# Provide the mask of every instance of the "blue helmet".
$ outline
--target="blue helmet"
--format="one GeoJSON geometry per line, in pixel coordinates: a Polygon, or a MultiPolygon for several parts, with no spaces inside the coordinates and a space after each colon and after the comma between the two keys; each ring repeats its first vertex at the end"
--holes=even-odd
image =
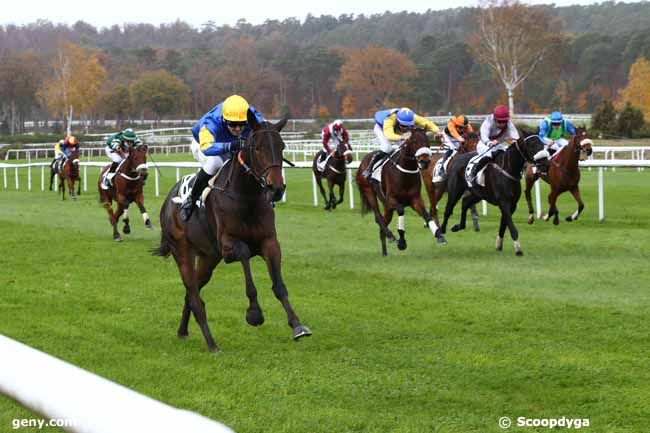
{"type": "Polygon", "coordinates": [[[408,108],[403,107],[397,111],[397,119],[399,124],[405,126],[415,126],[414,116],[414,112],[408,108]]]}
{"type": "Polygon", "coordinates": [[[556,111],[551,114],[550,119],[552,124],[560,124],[564,121],[563,116],[560,111],[556,111]]]}

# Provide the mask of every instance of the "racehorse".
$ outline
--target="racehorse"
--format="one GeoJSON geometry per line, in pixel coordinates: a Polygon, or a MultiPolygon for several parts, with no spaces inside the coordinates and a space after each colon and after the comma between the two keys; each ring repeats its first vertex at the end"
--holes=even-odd
{"type": "Polygon", "coordinates": [[[285,188],[282,175],[283,150],[285,146],[279,132],[287,122],[286,118],[274,125],[267,122],[259,123],[249,110],[248,121],[252,131],[241,150],[221,168],[213,188],[205,200],[204,205],[195,211],[188,222],[182,221],[179,214],[177,197],[183,181],[176,184],[171,190],[162,206],[160,214],[161,232],[161,245],[151,253],[165,257],[173,254],[186,290],[185,301],[177,334],[181,338],[188,337],[188,321],[192,312],[199,325],[211,353],[219,349],[209,330],[204,302],[200,296],[200,291],[210,280],[214,269],[222,259],[227,263],[240,261],[243,269],[249,306],[246,313],[246,322],[253,326],[261,326],[264,321],[250,267],[250,258],[259,255],[265,260],[272,283],[273,292],[284,308],[295,340],[311,334],[311,330],[301,323],[289,301],[288,294],[281,272],[281,251],[276,232],[273,204],[282,198],[285,188]]]}
{"type": "Polygon", "coordinates": [[[146,229],[154,229],[144,206],[143,186],[147,175],[147,145],[141,144],[136,147],[130,146],[128,152],[128,157],[123,160],[116,170],[112,185],[107,191],[101,187],[102,178],[109,167],[108,165],[103,168],[98,179],[98,189],[102,205],[108,213],[109,221],[113,228],[113,239],[118,242],[123,240],[117,229],[119,218],[124,214],[123,223],[124,221],[123,231],[126,235],[130,233],[130,227],[128,215],[129,204],[135,201],[141,213],[146,229]],[[117,202],[117,208],[114,212],[112,205],[113,200],[117,202]]]}
{"type": "Polygon", "coordinates": [[[420,170],[426,168],[430,162],[431,153],[425,129],[418,129],[411,130],[411,136],[386,160],[381,173],[381,184],[373,179],[368,181],[363,173],[371,160],[373,152],[364,157],[356,174],[356,181],[361,194],[362,206],[362,216],[372,209],[375,216],[375,220],[379,227],[379,233],[383,256],[387,256],[386,243],[386,237],[393,243],[397,240],[388,227],[396,210],[398,214],[398,229],[399,239],[397,243],[398,249],[404,250],[408,247],[405,238],[404,211],[408,205],[419,214],[435,234],[437,226],[425,209],[421,193],[421,185],[420,170]],[[382,217],[379,209],[378,200],[382,202],[384,207],[384,213],[382,217]]]}
{"type": "MultiPolygon", "coordinates": [[[[537,134],[524,133],[522,137],[509,146],[507,150],[498,154],[494,161],[485,167],[485,186],[480,185],[477,179],[469,190],[470,194],[463,197],[460,223],[453,226],[451,231],[456,232],[465,228],[467,210],[479,201],[484,200],[499,207],[501,214],[500,226],[496,241],[496,250],[501,252],[503,245],[503,238],[507,226],[513,239],[515,252],[517,256],[523,255],[517,231],[512,218],[521,194],[521,175],[525,162],[537,166],[539,170],[544,171],[549,167],[548,152],[544,150],[544,144],[537,134]]],[[[440,231],[444,234],[454,207],[468,188],[465,177],[466,169],[469,161],[476,153],[472,152],[461,155],[449,164],[448,173],[448,200],[442,225],[440,231]]]]}
{"type": "Polygon", "coordinates": [[[344,196],[346,177],[347,179],[346,164],[352,163],[352,152],[348,143],[339,142],[332,156],[326,156],[324,172],[319,171],[317,165],[321,157],[326,152],[323,150],[319,151],[314,158],[312,166],[312,171],[320,190],[326,204],[324,209],[329,211],[336,208],[337,205],[343,202],[344,196]],[[323,187],[322,182],[323,176],[327,180],[329,192],[329,199],[323,187]],[[339,201],[336,200],[334,192],[334,186],[338,186],[339,192],[339,201]]]}
{"type": "Polygon", "coordinates": [[[549,211],[543,218],[547,221],[553,216],[553,225],[559,225],[559,213],[556,203],[558,196],[565,191],[570,191],[579,206],[573,214],[566,217],[566,222],[576,221],[584,208],[579,187],[580,175],[579,162],[587,159],[592,153],[592,142],[587,133],[586,128],[582,127],[577,127],[574,135],[566,147],[553,157],[547,174],[536,172],[529,166],[526,171],[526,181],[525,196],[527,201],[529,213],[528,223],[532,224],[535,220],[530,191],[538,177],[551,185],[551,191],[548,197],[549,211]]]}
{"type": "MultiPolygon", "coordinates": [[[[438,227],[440,225],[438,217],[437,207],[440,200],[447,190],[447,183],[446,179],[439,182],[433,182],[433,174],[436,169],[437,162],[441,160],[442,154],[436,154],[436,156],[432,156],[432,163],[427,166],[427,168],[421,171],[422,177],[430,203],[430,215],[438,227]]],[[[466,132],[461,136],[466,140],[461,143],[457,152],[448,161],[447,166],[451,165],[451,161],[459,155],[470,152],[475,152],[479,137],[477,133],[473,132],[466,132]]],[[[473,225],[475,232],[480,230],[478,220],[478,213],[475,206],[470,207],[473,225]]],[[[443,234],[439,234],[436,241],[441,244],[446,244],[447,242],[443,234]]]]}
{"type": "Polygon", "coordinates": [[[77,195],[80,195],[80,187],[81,185],[79,173],[79,162],[78,149],[74,146],[70,151],[62,165],[57,166],[54,163],[51,168],[50,189],[51,191],[55,174],[58,175],[59,189],[62,196],[62,200],[65,200],[65,184],[67,183],[69,193],[73,201],[77,201],[77,195]],[[75,182],[78,182],[77,189],[76,196],[75,193],[75,182]]]}

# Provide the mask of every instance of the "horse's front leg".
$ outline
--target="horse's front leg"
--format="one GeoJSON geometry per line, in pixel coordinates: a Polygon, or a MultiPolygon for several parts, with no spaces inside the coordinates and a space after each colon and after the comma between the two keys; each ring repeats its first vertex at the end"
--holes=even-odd
{"type": "Polygon", "coordinates": [[[512,215],[516,209],[516,205],[511,205],[507,202],[503,202],[499,204],[499,206],[502,214],[502,218],[507,226],[509,230],[513,243],[516,256],[523,256],[523,252],[518,237],[518,232],[513,222],[512,215]]]}
{"type": "Polygon", "coordinates": [[[69,194],[72,200],[75,201],[77,200],[75,193],[74,186],[74,180],[70,177],[68,177],[67,180],[69,194]]]}
{"type": "Polygon", "coordinates": [[[526,179],[526,185],[524,193],[528,207],[529,214],[528,219],[528,224],[533,224],[535,219],[535,214],[532,202],[531,191],[537,178],[532,172],[529,166],[526,172],[525,181],[526,179]]]}
{"type": "Polygon", "coordinates": [[[584,208],[584,204],[582,200],[580,190],[578,185],[576,185],[573,189],[569,190],[578,204],[578,209],[571,215],[566,217],[566,221],[571,222],[577,220],[584,208]]]}
{"type": "Polygon", "coordinates": [[[472,205],[470,209],[473,226],[474,231],[476,232],[480,231],[479,219],[477,210],[476,205],[472,205]]]}
{"type": "Polygon", "coordinates": [[[558,226],[559,222],[559,211],[556,205],[557,200],[559,193],[558,191],[552,188],[548,196],[549,208],[548,214],[543,217],[544,220],[547,221],[553,216],[553,224],[558,226]]]}
{"type": "Polygon", "coordinates": [[[413,198],[411,202],[411,207],[424,219],[425,225],[429,228],[439,244],[448,244],[441,232],[440,234],[439,228],[434,220],[432,219],[430,214],[425,208],[423,200],[420,194],[419,194],[413,198]]]}
{"type": "Polygon", "coordinates": [[[141,213],[145,226],[147,229],[152,230],[153,228],[152,224],[149,217],[145,207],[144,204],[144,200],[143,193],[141,190],[136,196],[135,201],[141,213]]]}
{"type": "Polygon", "coordinates": [[[246,294],[249,300],[249,306],[246,313],[246,320],[249,325],[254,326],[261,326],[264,322],[264,317],[261,307],[258,302],[257,294],[257,290],[253,280],[250,264],[251,253],[247,244],[237,239],[222,240],[233,255],[228,259],[240,260],[244,273],[246,290],[246,294]]]}
{"type": "Polygon", "coordinates": [[[314,174],[314,177],[319,188],[321,194],[326,205],[324,209],[329,211],[330,207],[330,203],[327,196],[326,192],[322,184],[322,175],[320,174],[314,174]]]}
{"type": "Polygon", "coordinates": [[[128,201],[122,196],[116,197],[117,207],[116,211],[112,213],[111,218],[111,222],[113,230],[113,239],[118,242],[123,240],[117,228],[118,223],[120,218],[123,214],[124,210],[128,208],[128,201]]]}
{"type": "Polygon", "coordinates": [[[344,177],[342,182],[338,184],[339,190],[339,198],[337,202],[336,201],[336,205],[343,203],[344,199],[345,186],[345,182],[346,178],[344,177]]]}
{"type": "MultiPolygon", "coordinates": [[[[401,208],[401,220],[398,215],[398,234],[399,238],[397,241],[397,245],[399,250],[405,250],[407,246],[404,236],[405,233],[403,216],[404,214],[404,209],[401,205],[397,204],[390,203],[386,203],[384,207],[384,214],[383,218],[384,224],[388,227],[392,220],[394,211],[397,210],[399,216],[401,208]]],[[[384,233],[380,229],[380,239],[382,247],[382,255],[387,256],[386,243],[386,237],[384,233]]]]}
{"type": "Polygon", "coordinates": [[[286,312],[288,321],[288,325],[292,328],[294,341],[304,336],[310,336],[312,333],[308,327],[302,324],[293,309],[289,301],[287,289],[282,277],[281,268],[281,252],[278,240],[274,237],[264,241],[262,245],[262,255],[266,262],[269,274],[271,278],[273,291],[276,298],[280,301],[286,312]]]}
{"type": "Polygon", "coordinates": [[[336,208],[336,202],[334,190],[334,184],[332,180],[328,179],[328,183],[329,195],[328,204],[331,210],[336,208]]]}
{"type": "Polygon", "coordinates": [[[474,195],[470,194],[463,197],[461,212],[461,218],[459,224],[453,226],[451,231],[455,232],[466,229],[466,225],[467,211],[479,201],[480,199],[474,195]]]}
{"type": "Polygon", "coordinates": [[[80,177],[76,179],[77,183],[77,195],[81,195],[80,191],[81,187],[81,179],[80,177]]]}

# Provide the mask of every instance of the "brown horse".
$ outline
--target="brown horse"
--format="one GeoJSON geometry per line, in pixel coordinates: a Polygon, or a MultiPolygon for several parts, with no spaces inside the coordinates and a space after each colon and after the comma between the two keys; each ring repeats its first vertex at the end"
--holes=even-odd
{"type": "MultiPolygon", "coordinates": [[[[432,162],[428,165],[426,169],[422,170],[422,176],[426,191],[430,201],[430,214],[436,225],[440,226],[437,210],[438,204],[441,199],[447,190],[447,183],[446,179],[439,182],[433,182],[433,174],[436,168],[436,164],[441,158],[443,154],[437,154],[432,157],[432,162]]],[[[450,167],[453,160],[462,154],[470,152],[475,152],[479,137],[477,133],[473,132],[466,132],[461,136],[466,140],[460,144],[458,151],[448,160],[447,166],[450,167]]],[[[473,225],[475,231],[479,231],[478,214],[475,205],[470,208],[471,212],[473,225]]],[[[447,242],[443,234],[439,234],[436,241],[441,244],[446,244],[447,242]]]]}
{"type": "Polygon", "coordinates": [[[383,166],[381,174],[381,184],[373,179],[368,181],[363,173],[371,160],[373,152],[364,157],[356,174],[356,181],[361,194],[362,204],[362,216],[372,209],[375,219],[380,228],[379,232],[383,256],[387,256],[386,243],[386,237],[393,243],[397,240],[388,227],[392,219],[394,210],[398,212],[398,227],[399,239],[397,243],[398,249],[404,250],[408,247],[405,238],[404,211],[406,206],[413,208],[424,220],[435,235],[437,227],[425,209],[421,193],[421,183],[420,170],[425,169],[430,162],[431,152],[429,148],[429,143],[425,130],[421,129],[413,129],[408,139],[395,151],[391,155],[383,166]],[[384,204],[384,213],[382,217],[379,209],[378,200],[384,204]]]}
{"type": "Polygon", "coordinates": [[[324,172],[318,171],[317,164],[321,157],[326,152],[323,150],[319,151],[313,159],[312,171],[320,190],[326,204],[324,209],[328,211],[336,208],[337,205],[343,202],[345,187],[345,182],[347,177],[346,164],[352,163],[352,152],[348,143],[339,142],[336,149],[333,154],[326,158],[324,172]],[[327,180],[329,192],[329,199],[323,187],[322,182],[323,176],[327,180]],[[335,200],[334,186],[338,186],[339,192],[339,200],[335,200]]]}
{"type": "Polygon", "coordinates": [[[62,196],[62,200],[65,200],[65,185],[67,184],[69,193],[73,201],[77,201],[77,195],[80,195],[80,187],[81,185],[79,173],[79,162],[78,149],[74,146],[70,151],[62,165],[56,167],[57,164],[53,164],[51,169],[50,190],[52,190],[53,179],[55,175],[58,175],[59,190],[62,196]],[[75,185],[78,181],[76,196],[75,193],[75,185]]]}
{"type": "Polygon", "coordinates": [[[531,197],[531,190],[536,180],[540,178],[551,185],[551,191],[548,197],[549,211],[543,218],[546,222],[553,216],[553,225],[559,225],[559,212],[556,204],[558,196],[565,191],[570,191],[579,206],[573,214],[566,217],[566,222],[576,221],[584,208],[579,187],[580,175],[579,162],[587,159],[592,153],[592,144],[585,127],[577,127],[574,135],[567,146],[557,155],[552,158],[550,167],[547,174],[533,172],[532,167],[528,166],[526,170],[526,182],[525,195],[528,206],[529,214],[528,223],[533,224],[535,217],[531,197]]]}
{"type": "Polygon", "coordinates": [[[177,203],[182,181],[176,184],[169,193],[161,209],[160,218],[162,233],[161,246],[151,251],[155,255],[166,257],[172,254],[180,271],[180,275],[186,290],[185,301],[177,334],[181,338],[188,337],[188,321],[192,312],[199,325],[210,351],[217,351],[218,347],[209,330],[204,302],[200,296],[200,289],[210,281],[214,269],[222,259],[227,263],[239,261],[243,268],[249,305],[246,314],[246,322],[253,326],[263,325],[264,317],[257,298],[257,292],[250,269],[250,258],[259,255],[265,260],[271,278],[273,292],[284,308],[295,340],[312,334],[309,328],[301,324],[288,299],[288,294],[281,272],[281,252],[276,233],[273,203],[282,198],[285,188],[282,175],[283,150],[285,146],[279,132],[286,123],[286,118],[274,125],[267,122],[260,124],[249,110],[248,121],[252,131],[241,151],[230,161],[223,166],[212,190],[201,207],[195,211],[188,222],[181,221],[177,203]]]}
{"type": "Polygon", "coordinates": [[[143,186],[147,175],[147,146],[143,144],[136,147],[129,147],[128,157],[121,162],[116,171],[112,186],[108,190],[104,190],[101,186],[103,176],[110,166],[105,166],[100,174],[97,185],[102,205],[107,211],[113,230],[113,239],[118,242],[123,240],[117,229],[119,218],[124,215],[123,220],[124,224],[123,231],[126,235],[130,233],[130,227],[128,215],[128,208],[131,202],[135,201],[141,213],[146,229],[154,229],[144,206],[143,186]],[[114,212],[112,205],[113,200],[117,202],[117,208],[114,212]]]}

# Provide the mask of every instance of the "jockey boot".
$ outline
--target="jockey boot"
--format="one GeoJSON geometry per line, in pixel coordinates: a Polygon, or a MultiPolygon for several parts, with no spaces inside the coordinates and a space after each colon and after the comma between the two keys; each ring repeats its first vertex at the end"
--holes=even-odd
{"type": "Polygon", "coordinates": [[[484,167],[490,162],[492,161],[492,157],[490,156],[486,156],[476,162],[472,169],[470,173],[469,180],[472,185],[474,185],[476,181],[476,178],[480,170],[484,167]]]}
{"type": "Polygon", "coordinates": [[[447,150],[443,156],[442,159],[440,166],[440,171],[439,176],[443,178],[443,181],[446,177],[445,168],[445,164],[446,162],[451,156],[454,152],[454,150],[452,149],[447,149],[447,150]]]}
{"type": "Polygon", "coordinates": [[[112,162],[112,163],[105,175],[103,179],[102,188],[106,190],[107,190],[113,186],[112,179],[114,177],[115,173],[116,170],[119,165],[120,164],[116,162],[112,162]]]}
{"type": "Polygon", "coordinates": [[[188,221],[190,218],[195,208],[196,202],[207,185],[211,175],[207,173],[202,169],[197,173],[195,181],[190,194],[187,198],[181,205],[179,210],[182,221],[188,221]]]}
{"type": "Polygon", "coordinates": [[[319,162],[322,163],[326,158],[328,154],[327,152],[323,150],[320,155],[319,162]]]}
{"type": "Polygon", "coordinates": [[[373,166],[377,163],[385,158],[388,154],[382,151],[376,151],[378,152],[373,155],[373,157],[367,167],[362,174],[369,182],[371,177],[373,170],[373,166]]]}

